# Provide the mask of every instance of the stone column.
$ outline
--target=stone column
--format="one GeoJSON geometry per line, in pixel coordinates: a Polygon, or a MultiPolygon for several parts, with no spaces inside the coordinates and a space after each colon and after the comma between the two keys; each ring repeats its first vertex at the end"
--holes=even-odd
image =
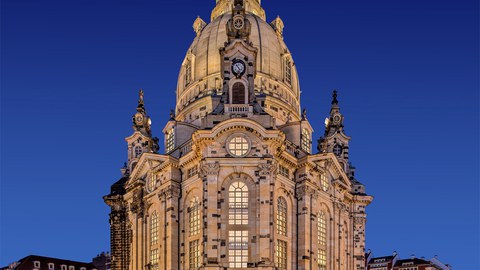
{"type": "Polygon", "coordinates": [[[220,224],[221,210],[218,203],[218,177],[220,169],[219,162],[211,163],[206,162],[202,164],[201,171],[204,185],[203,210],[203,254],[205,269],[220,269],[219,264],[220,256],[219,252],[221,243],[220,240],[219,228],[220,224]]]}

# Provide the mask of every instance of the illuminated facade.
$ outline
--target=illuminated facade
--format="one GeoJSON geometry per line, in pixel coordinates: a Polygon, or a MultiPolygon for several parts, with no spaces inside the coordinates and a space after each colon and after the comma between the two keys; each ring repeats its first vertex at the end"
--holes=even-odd
{"type": "Polygon", "coordinates": [[[305,111],[301,112],[299,80],[293,59],[283,40],[283,21],[278,17],[269,24],[259,0],[217,0],[209,24],[197,17],[193,25],[196,36],[183,61],[178,78],[176,107],[164,129],[166,154],[158,154],[158,139],[152,137],[149,118],[144,107],[143,92],[141,92],[136,113],[133,117],[134,134],[126,139],[128,146],[128,160],[121,179],[112,186],[111,193],[103,198],[110,207],[112,270],[140,269],[303,269],[356,270],[365,269],[365,208],[373,198],[365,193],[365,187],[354,178],[354,170],[348,159],[348,146],[350,139],[343,131],[343,120],[335,91],[324,137],[319,140],[319,153],[312,153],[312,129],[305,111]]]}

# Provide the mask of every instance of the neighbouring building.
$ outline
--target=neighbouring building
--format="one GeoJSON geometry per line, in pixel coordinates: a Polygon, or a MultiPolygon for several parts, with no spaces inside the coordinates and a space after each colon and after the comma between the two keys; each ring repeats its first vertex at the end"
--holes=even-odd
{"type": "Polygon", "coordinates": [[[30,255],[23,258],[16,262],[12,263],[8,266],[0,268],[2,270],[98,270],[92,263],[88,263],[54,258],[34,255],[30,255]]]}
{"type": "Polygon", "coordinates": [[[111,261],[111,256],[109,252],[102,252],[92,259],[92,263],[97,269],[98,270],[109,270],[112,268],[110,267],[111,261]]]}
{"type": "Polygon", "coordinates": [[[260,0],[217,0],[209,24],[197,17],[193,26],[196,35],[181,65],[176,94],[176,106],[163,130],[164,136],[165,154],[158,154],[158,139],[151,134],[151,122],[146,110],[143,91],[141,91],[136,112],[133,116],[133,134],[126,138],[128,158],[121,177],[111,188],[111,193],[103,198],[110,208],[112,270],[235,269],[244,268],[270,270],[276,269],[365,270],[365,241],[366,207],[374,198],[366,194],[365,187],[354,176],[355,168],[349,163],[349,136],[344,133],[344,117],[341,113],[337,93],[333,95],[324,133],[316,152],[312,149],[313,131],[309,120],[319,122],[320,118],[307,118],[306,110],[301,109],[299,80],[294,60],[283,39],[284,22],[278,17],[268,24],[260,0]]]}
{"type": "Polygon", "coordinates": [[[398,255],[395,251],[393,254],[389,256],[377,257],[371,257],[367,262],[367,269],[370,270],[389,270],[393,269],[393,267],[398,259],[398,255]]]}
{"type": "Polygon", "coordinates": [[[393,270],[450,270],[452,269],[450,265],[446,264],[444,264],[437,259],[439,258],[436,257],[430,260],[426,260],[425,258],[415,258],[413,255],[411,258],[398,260],[393,268],[393,270]]]}
{"type": "Polygon", "coordinates": [[[442,263],[437,256],[429,260],[423,258],[417,258],[413,255],[408,259],[400,259],[397,253],[395,251],[392,256],[374,257],[371,252],[367,252],[367,268],[369,270],[450,270],[452,269],[450,265],[442,263]]]}

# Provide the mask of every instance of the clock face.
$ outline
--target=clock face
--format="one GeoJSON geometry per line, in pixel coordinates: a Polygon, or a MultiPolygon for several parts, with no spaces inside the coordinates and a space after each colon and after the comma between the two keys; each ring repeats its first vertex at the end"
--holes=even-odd
{"type": "Polygon", "coordinates": [[[243,74],[245,71],[245,66],[244,62],[240,61],[235,61],[232,65],[232,70],[234,74],[238,76],[239,75],[243,74]]]}
{"type": "Polygon", "coordinates": [[[139,116],[136,116],[136,121],[138,122],[142,122],[143,121],[143,117],[141,115],[137,115],[139,116]]]}
{"type": "Polygon", "coordinates": [[[235,28],[238,30],[239,29],[243,28],[244,22],[242,18],[235,18],[233,23],[235,28]]]}
{"type": "Polygon", "coordinates": [[[341,117],[341,116],[337,114],[338,115],[334,115],[333,120],[334,123],[340,123],[341,117]]]}

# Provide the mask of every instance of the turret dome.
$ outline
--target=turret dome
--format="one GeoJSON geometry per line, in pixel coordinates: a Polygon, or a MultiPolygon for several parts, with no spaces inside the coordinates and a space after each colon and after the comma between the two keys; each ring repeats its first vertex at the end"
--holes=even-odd
{"type": "MultiPolygon", "coordinates": [[[[216,106],[214,96],[221,95],[224,82],[224,70],[222,66],[223,59],[220,52],[228,40],[227,29],[226,25],[232,17],[234,0],[217,0],[216,6],[212,12],[211,21],[208,25],[200,18],[196,19],[193,26],[196,33],[194,40],[187,52],[180,70],[176,94],[177,99],[176,108],[176,119],[180,121],[193,122],[214,110],[216,106]]],[[[283,39],[283,21],[278,17],[270,24],[265,21],[265,11],[261,8],[259,0],[245,0],[245,18],[252,25],[248,40],[253,47],[257,49],[255,65],[254,87],[255,95],[264,97],[261,105],[265,112],[275,117],[279,123],[300,120],[300,91],[297,73],[292,57],[283,39]]]]}

